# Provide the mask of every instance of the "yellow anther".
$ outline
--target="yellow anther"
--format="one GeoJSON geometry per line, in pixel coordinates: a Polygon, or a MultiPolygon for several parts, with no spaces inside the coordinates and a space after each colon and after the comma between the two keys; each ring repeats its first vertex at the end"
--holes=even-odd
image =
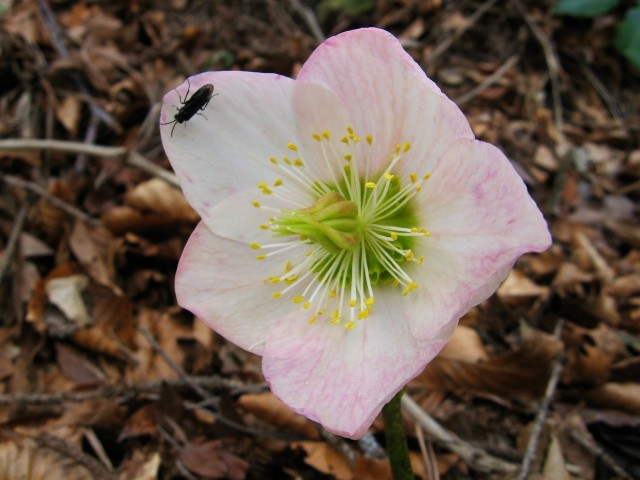
{"type": "Polygon", "coordinates": [[[287,157],[284,157],[283,159],[284,163],[290,166],[292,165],[292,164],[291,160],[287,157]]]}
{"type": "Polygon", "coordinates": [[[269,159],[271,163],[275,164],[276,165],[278,164],[278,160],[274,157],[270,157],[269,159]]]}
{"type": "Polygon", "coordinates": [[[401,147],[398,143],[395,147],[395,153],[399,153],[401,149],[401,147]]]}
{"type": "Polygon", "coordinates": [[[328,294],[330,298],[334,298],[338,295],[337,294],[336,290],[331,290],[328,294]]]}
{"type": "Polygon", "coordinates": [[[430,178],[431,177],[431,173],[429,172],[427,172],[423,177],[424,180],[426,180],[430,178]]]}
{"type": "Polygon", "coordinates": [[[261,245],[255,242],[254,242],[250,244],[251,248],[256,250],[262,248],[261,245]]]}
{"type": "Polygon", "coordinates": [[[273,186],[275,187],[279,186],[283,184],[283,180],[280,178],[278,178],[274,181],[273,186]]]}
{"type": "Polygon", "coordinates": [[[386,173],[384,176],[384,177],[386,180],[390,180],[394,178],[394,175],[389,173],[386,173]]]}
{"type": "Polygon", "coordinates": [[[310,301],[306,301],[303,305],[303,306],[304,309],[308,309],[310,307],[311,303],[310,301]]]}
{"type": "Polygon", "coordinates": [[[424,256],[420,256],[417,260],[417,265],[422,265],[423,262],[425,258],[424,256]]]}
{"type": "Polygon", "coordinates": [[[318,315],[319,316],[325,314],[327,310],[326,309],[322,309],[318,311],[317,310],[316,315],[318,315]]]}
{"type": "Polygon", "coordinates": [[[349,140],[350,139],[346,136],[344,136],[340,138],[340,141],[346,144],[348,144],[349,140]]]}
{"type": "Polygon", "coordinates": [[[268,230],[269,228],[269,226],[265,224],[261,224],[260,226],[259,224],[259,228],[263,230],[268,230]]]}
{"type": "Polygon", "coordinates": [[[420,192],[422,188],[422,184],[418,184],[416,187],[416,192],[420,192]]]}
{"type": "Polygon", "coordinates": [[[273,193],[273,192],[270,188],[266,187],[265,187],[261,189],[261,190],[264,195],[269,195],[273,193]]]}
{"type": "Polygon", "coordinates": [[[273,298],[276,299],[280,298],[282,295],[282,293],[280,292],[274,292],[272,295],[273,298]]]}
{"type": "Polygon", "coordinates": [[[312,133],[312,138],[317,141],[320,142],[321,140],[321,136],[319,134],[315,133],[313,135],[312,133]]]}
{"type": "Polygon", "coordinates": [[[261,206],[259,202],[257,200],[253,200],[255,201],[252,201],[252,205],[255,207],[259,207],[258,208],[261,206]]]}
{"type": "Polygon", "coordinates": [[[368,144],[371,145],[373,141],[373,136],[371,134],[367,134],[369,135],[365,135],[367,136],[365,137],[368,144]]]}
{"type": "Polygon", "coordinates": [[[352,135],[354,134],[354,130],[351,126],[347,126],[347,128],[346,128],[349,134],[352,135]]]}
{"type": "Polygon", "coordinates": [[[357,142],[361,141],[361,137],[351,134],[353,135],[349,135],[349,138],[353,141],[357,143],[357,142]]]}
{"type": "Polygon", "coordinates": [[[331,136],[330,131],[326,130],[324,131],[323,131],[321,135],[326,139],[329,140],[331,136]]]}
{"type": "Polygon", "coordinates": [[[292,298],[292,302],[295,304],[302,303],[302,302],[304,299],[305,298],[301,295],[297,296],[292,298]]]}
{"type": "Polygon", "coordinates": [[[395,287],[397,287],[399,285],[399,281],[396,279],[395,278],[392,282],[392,286],[395,287]]]}
{"type": "Polygon", "coordinates": [[[355,323],[352,321],[350,321],[345,324],[345,329],[349,330],[353,330],[351,329],[355,328],[355,323]]]}
{"type": "Polygon", "coordinates": [[[266,257],[266,255],[262,254],[256,256],[256,259],[260,261],[265,259],[266,257]]]}
{"type": "Polygon", "coordinates": [[[355,299],[351,299],[349,302],[349,306],[351,307],[355,307],[357,303],[355,299]]]}
{"type": "Polygon", "coordinates": [[[414,254],[412,250],[410,249],[408,250],[407,250],[404,256],[407,261],[412,261],[414,258],[414,254]]]}
{"type": "Polygon", "coordinates": [[[275,284],[280,282],[280,278],[275,276],[270,276],[269,279],[270,282],[275,284]]]}
{"type": "Polygon", "coordinates": [[[376,183],[372,182],[368,182],[363,185],[367,188],[371,189],[375,189],[376,187],[376,183]]]}
{"type": "Polygon", "coordinates": [[[269,186],[264,182],[262,181],[258,183],[258,188],[263,189],[261,188],[266,188],[269,186]]]}
{"type": "Polygon", "coordinates": [[[284,268],[285,272],[289,272],[292,268],[292,264],[291,261],[287,261],[284,268]]]}
{"type": "Polygon", "coordinates": [[[293,143],[288,143],[287,146],[287,148],[293,151],[298,151],[298,146],[293,143]]]}
{"type": "Polygon", "coordinates": [[[411,144],[409,142],[405,142],[402,149],[404,153],[408,152],[411,147],[411,144]]]}
{"type": "Polygon", "coordinates": [[[390,234],[391,239],[394,241],[398,239],[398,235],[395,232],[391,231],[390,234]]]}
{"type": "Polygon", "coordinates": [[[410,173],[410,177],[411,183],[415,183],[417,180],[417,174],[415,173],[410,173]]]}
{"type": "Polygon", "coordinates": [[[334,310],[331,315],[331,323],[336,324],[340,323],[341,320],[340,313],[338,310],[334,310]]]}
{"type": "Polygon", "coordinates": [[[311,325],[313,325],[315,323],[317,316],[318,315],[314,315],[309,319],[308,323],[311,325]]]}
{"type": "Polygon", "coordinates": [[[369,306],[374,304],[375,299],[373,298],[375,297],[370,297],[365,300],[365,304],[369,306]]]}
{"type": "Polygon", "coordinates": [[[344,159],[348,161],[351,161],[352,159],[352,155],[350,154],[346,154],[345,156],[344,154],[344,159]]]}
{"type": "Polygon", "coordinates": [[[284,279],[285,283],[290,284],[294,283],[297,280],[298,276],[296,275],[292,275],[284,279]]]}
{"type": "Polygon", "coordinates": [[[417,233],[419,231],[417,227],[412,227],[411,230],[412,233],[417,233]]]}
{"type": "Polygon", "coordinates": [[[294,165],[298,167],[300,167],[304,165],[302,160],[300,158],[296,158],[294,162],[294,165]]]}
{"type": "Polygon", "coordinates": [[[403,296],[407,296],[408,294],[409,293],[418,287],[418,284],[415,282],[410,282],[406,287],[402,294],[403,296]]]}
{"type": "Polygon", "coordinates": [[[427,230],[422,229],[425,231],[422,232],[425,237],[429,237],[431,236],[431,232],[427,230]]]}

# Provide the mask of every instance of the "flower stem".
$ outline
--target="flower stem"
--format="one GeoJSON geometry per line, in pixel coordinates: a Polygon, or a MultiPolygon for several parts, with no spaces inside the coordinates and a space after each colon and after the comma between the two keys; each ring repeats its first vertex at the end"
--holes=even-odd
{"type": "Polygon", "coordinates": [[[414,478],[410,462],[408,446],[406,437],[402,421],[401,408],[401,399],[404,389],[394,396],[383,408],[383,413],[385,432],[386,445],[394,480],[413,480],[414,478]]]}

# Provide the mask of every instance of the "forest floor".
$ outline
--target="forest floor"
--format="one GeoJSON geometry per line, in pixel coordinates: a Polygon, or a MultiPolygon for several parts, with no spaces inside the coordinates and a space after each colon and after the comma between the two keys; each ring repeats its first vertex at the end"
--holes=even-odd
{"type": "Polygon", "coordinates": [[[225,341],[176,304],[173,282],[179,256],[198,218],[182,196],[161,146],[158,124],[161,96],[198,71],[232,69],[294,75],[323,37],[363,26],[378,26],[394,33],[417,62],[467,116],[477,137],[499,146],[512,161],[548,220],[555,241],[546,253],[523,256],[496,294],[463,317],[451,343],[408,387],[406,422],[415,474],[420,479],[517,478],[522,464],[530,478],[567,479],[640,478],[640,72],[613,48],[614,30],[632,1],[594,20],[552,16],[552,0],[325,0],[321,2],[297,0],[173,0],[162,2],[28,0],[0,2],[0,295],[0,479],[359,479],[389,479],[380,418],[360,443],[335,437],[289,410],[267,390],[258,358],[225,341]]]}

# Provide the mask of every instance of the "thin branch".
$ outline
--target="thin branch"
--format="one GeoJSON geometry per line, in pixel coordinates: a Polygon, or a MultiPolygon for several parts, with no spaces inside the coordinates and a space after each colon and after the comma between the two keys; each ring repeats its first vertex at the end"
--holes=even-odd
{"type": "Polygon", "coordinates": [[[95,145],[90,145],[79,142],[73,142],[56,140],[36,139],[10,139],[8,140],[0,140],[0,151],[8,151],[15,150],[26,151],[43,150],[86,155],[118,159],[128,165],[139,169],[152,176],[160,178],[178,189],[180,185],[176,175],[158,166],[137,152],[129,151],[123,147],[114,147],[95,145]]]}
{"type": "Polygon", "coordinates": [[[18,177],[7,175],[1,175],[0,179],[4,182],[9,185],[27,190],[32,192],[43,198],[65,212],[73,216],[94,226],[99,225],[100,221],[90,216],[81,210],[50,193],[42,187],[33,182],[26,181],[18,177]]]}
{"type": "Polygon", "coordinates": [[[139,384],[121,383],[111,384],[95,390],[72,392],[40,393],[36,392],[30,393],[8,393],[0,394],[0,405],[13,405],[22,404],[41,405],[67,403],[79,403],[100,398],[110,398],[123,395],[132,396],[158,392],[162,384],[167,384],[175,388],[182,388],[196,384],[202,388],[213,390],[223,389],[230,390],[260,389],[265,390],[267,384],[247,385],[240,382],[216,376],[200,377],[191,376],[187,382],[182,379],[153,381],[139,384]]]}
{"type": "MultiPolygon", "coordinates": [[[[529,439],[519,474],[518,480],[525,480],[528,478],[533,461],[535,457],[540,436],[543,430],[543,426],[547,416],[552,397],[555,392],[563,366],[564,355],[561,353],[556,356],[553,362],[545,393],[539,408],[531,435],[529,439]]],[[[564,324],[563,320],[559,320],[555,327],[554,338],[558,341],[561,337],[562,331],[564,324]]]]}
{"type": "Polygon", "coordinates": [[[299,0],[288,0],[291,6],[304,20],[311,31],[315,39],[318,43],[322,43],[326,38],[312,9],[308,7],[303,5],[299,0]]]}
{"type": "Polygon", "coordinates": [[[600,447],[580,433],[576,431],[571,431],[570,436],[574,440],[587,450],[597,459],[603,462],[609,469],[613,471],[618,479],[625,480],[633,480],[631,475],[630,475],[623,469],[603,450],[600,447]]]}
{"type": "Polygon", "coordinates": [[[474,98],[492,85],[505,75],[512,68],[516,65],[519,60],[519,55],[513,55],[497,70],[474,88],[460,96],[460,97],[454,100],[460,107],[474,98]]]}
{"type": "Polygon", "coordinates": [[[19,244],[19,238],[26,221],[26,215],[31,202],[25,201],[21,207],[16,217],[0,263],[0,286],[7,271],[10,267],[11,263],[14,258],[14,254],[19,244]]]}
{"type": "Polygon", "coordinates": [[[461,439],[456,435],[448,431],[444,428],[432,417],[423,410],[409,395],[405,394],[402,399],[402,405],[406,413],[410,415],[427,433],[435,443],[438,443],[460,456],[469,466],[479,471],[486,472],[491,472],[514,475],[517,472],[518,466],[514,464],[493,456],[482,449],[471,444],[461,439]]]}
{"type": "Polygon", "coordinates": [[[467,31],[478,22],[481,17],[498,1],[496,0],[488,0],[471,15],[465,25],[458,29],[448,38],[438,45],[427,57],[423,62],[423,65],[428,65],[432,64],[443,54],[450,48],[452,44],[456,41],[467,31]]]}
{"type": "Polygon", "coordinates": [[[560,92],[560,81],[559,77],[560,71],[560,64],[556,53],[552,43],[544,31],[538,26],[519,0],[511,0],[527,24],[542,48],[550,78],[552,95],[553,102],[554,122],[557,135],[556,144],[559,149],[557,153],[563,156],[566,152],[566,141],[564,136],[563,119],[563,110],[560,92]]]}

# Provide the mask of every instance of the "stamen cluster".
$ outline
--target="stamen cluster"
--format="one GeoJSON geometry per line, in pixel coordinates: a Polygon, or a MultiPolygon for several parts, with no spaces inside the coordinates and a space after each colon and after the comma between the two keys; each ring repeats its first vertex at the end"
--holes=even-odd
{"type": "Polygon", "coordinates": [[[274,181],[258,183],[262,195],[277,197],[299,208],[287,210],[278,209],[255,200],[253,206],[274,210],[277,214],[259,227],[284,240],[264,245],[252,243],[251,248],[262,251],[256,257],[257,261],[302,248],[306,250],[302,261],[283,260],[283,269],[265,279],[265,283],[282,286],[271,295],[276,299],[286,298],[312,312],[309,319],[310,325],[326,314],[331,324],[342,324],[348,330],[355,328],[357,320],[368,318],[374,303],[376,289],[402,286],[403,297],[419,286],[405,270],[410,263],[422,265],[425,256],[414,253],[425,248],[423,239],[431,234],[417,224],[411,203],[430,175],[410,173],[405,186],[395,172],[397,165],[410,150],[410,143],[395,146],[383,171],[370,172],[373,137],[367,134],[363,139],[348,126],[345,134],[336,140],[329,131],[312,134],[312,138],[320,145],[321,160],[332,174],[329,179],[319,180],[307,173],[297,145],[291,142],[286,147],[294,155],[268,159],[276,173],[274,181]],[[308,188],[317,200],[310,206],[300,205],[287,187],[289,182],[308,188]],[[355,148],[364,139],[366,148],[355,148]],[[341,168],[335,169],[336,162],[340,162],[341,168]]]}

